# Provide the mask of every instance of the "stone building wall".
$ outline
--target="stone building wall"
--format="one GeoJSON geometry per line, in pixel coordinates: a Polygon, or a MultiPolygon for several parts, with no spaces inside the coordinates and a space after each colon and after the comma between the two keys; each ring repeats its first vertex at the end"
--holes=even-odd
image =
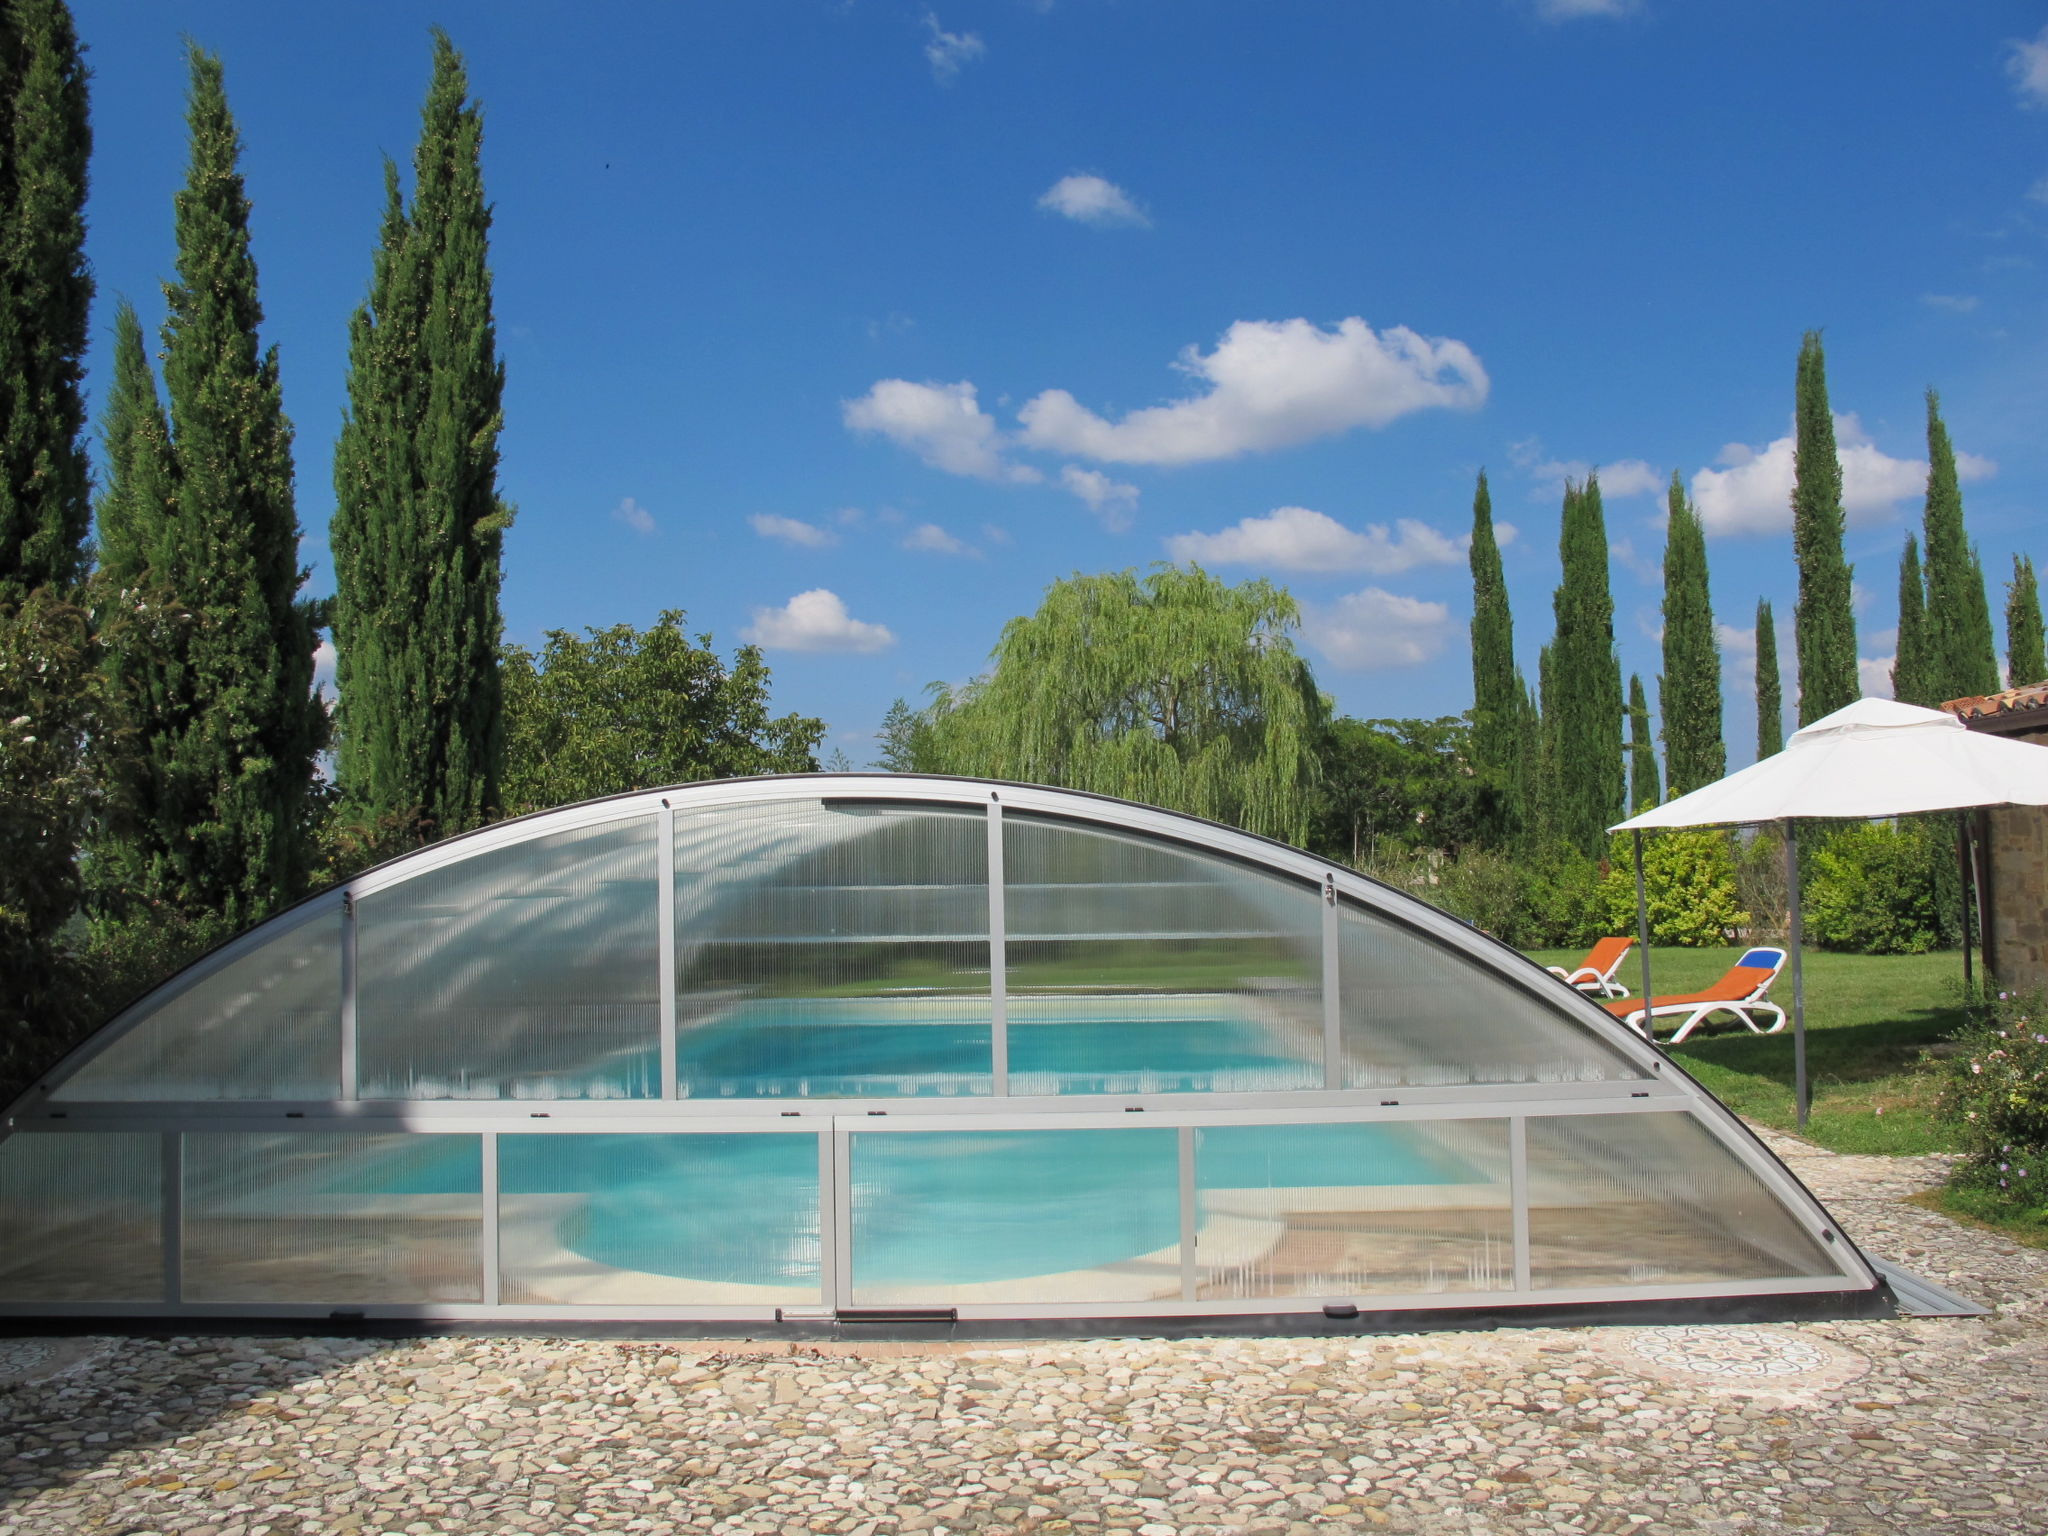
{"type": "MultiPolygon", "coordinates": [[[[2009,989],[2048,988],[2048,809],[2014,807],[1988,811],[1989,852],[1990,964],[1998,984],[2009,989]]],[[[2034,742],[2048,749],[2048,730],[2013,733],[2011,739],[2034,742]]]]}

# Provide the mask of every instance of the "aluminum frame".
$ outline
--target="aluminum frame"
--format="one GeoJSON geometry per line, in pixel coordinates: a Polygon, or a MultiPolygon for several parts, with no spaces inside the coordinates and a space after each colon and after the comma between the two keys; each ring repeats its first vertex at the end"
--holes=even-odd
{"type": "MultiPolygon", "coordinates": [[[[164,1297],[153,1316],[319,1316],[340,1308],[367,1317],[496,1321],[766,1319],[775,1309],[728,1306],[538,1307],[498,1301],[496,1136],[609,1132],[799,1131],[819,1135],[821,1277],[827,1312],[849,1305],[851,1220],[845,1151],[859,1130],[992,1130],[1130,1127],[1132,1114],[1180,1132],[1183,1297],[1164,1302],[958,1307],[962,1319],[1310,1313],[1331,1302],[1377,1311],[1879,1290],[1881,1279],[1817,1201],[1736,1117],[1640,1036],[1516,952],[1410,896],[1284,845],[1182,814],[1071,790],[938,776],[821,774],[721,781],[635,793],[517,819],[435,845],[364,873],[236,937],[119,1014],[35,1085],[0,1121],[0,1145],[13,1135],[153,1130],[162,1136],[164,1297]],[[864,1099],[701,1099],[677,1096],[673,829],[676,810],[840,799],[982,809],[987,823],[992,1029],[990,1094],[967,1097],[864,1099]],[[1028,1096],[1008,1093],[1004,813],[1008,809],[1161,840],[1280,875],[1320,895],[1324,1064],[1323,1087],[1247,1093],[1028,1096]],[[661,1098],[522,1100],[364,1100],[356,1097],[356,902],[417,876],[546,835],[653,815],[658,826],[661,1098]],[[1194,1296],[1193,1133],[1202,1126],[1388,1122],[1504,1118],[1509,1127],[1514,1286],[1505,1291],[1199,1301],[1194,1296]],[[192,1303],[180,1299],[183,1132],[343,1131],[477,1134],[483,1149],[482,1304],[192,1303]],[[1527,1120],[1568,1115],[1683,1111],[1702,1123],[1838,1263],[1838,1275],[1789,1280],[1558,1290],[1530,1285],[1527,1120]],[[63,1101],[50,1095],[157,1007],[286,931],[329,914],[342,909],[341,1097],[331,1101],[63,1101]],[[1642,1075],[1594,1082],[1344,1088],[1337,938],[1344,904],[1402,926],[1574,1021],[1642,1075]]],[[[131,1303],[0,1303],[0,1316],[134,1315],[131,1303]]]]}

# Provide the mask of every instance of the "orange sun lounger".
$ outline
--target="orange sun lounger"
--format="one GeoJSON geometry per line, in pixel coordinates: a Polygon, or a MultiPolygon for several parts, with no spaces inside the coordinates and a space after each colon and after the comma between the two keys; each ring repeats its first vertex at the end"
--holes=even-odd
{"type": "Polygon", "coordinates": [[[1577,968],[1568,972],[1563,967],[1553,966],[1545,968],[1574,988],[1604,998],[1623,998],[1630,996],[1627,987],[1618,980],[1615,974],[1635,941],[1628,937],[1605,937],[1598,940],[1577,968]]]}
{"type": "Polygon", "coordinates": [[[1685,1015],[1684,1021],[1665,1043],[1678,1044],[1701,1023],[1716,1013],[1729,1013],[1757,1034],[1776,1033],[1785,1027],[1785,1010],[1765,996],[1786,962],[1787,954],[1783,948],[1765,946],[1750,949],[1712,987],[1690,994],[1657,996],[1647,1000],[1635,999],[1605,1002],[1601,1005],[1647,1038],[1655,1039],[1653,1022],[1657,1017],[1685,1015]],[[1756,1021],[1759,1013],[1776,1016],[1767,1029],[1756,1021]]]}

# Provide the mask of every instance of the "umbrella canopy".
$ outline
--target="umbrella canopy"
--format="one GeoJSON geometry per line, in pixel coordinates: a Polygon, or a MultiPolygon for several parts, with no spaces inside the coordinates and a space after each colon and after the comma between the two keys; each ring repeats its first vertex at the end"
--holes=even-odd
{"type": "Polygon", "coordinates": [[[1884,699],[1865,697],[1794,733],[1784,751],[1617,825],[1615,831],[1756,823],[1792,819],[1864,819],[1990,805],[2048,805],[2048,753],[2040,745],[1972,732],[1954,715],[1884,699]]]}

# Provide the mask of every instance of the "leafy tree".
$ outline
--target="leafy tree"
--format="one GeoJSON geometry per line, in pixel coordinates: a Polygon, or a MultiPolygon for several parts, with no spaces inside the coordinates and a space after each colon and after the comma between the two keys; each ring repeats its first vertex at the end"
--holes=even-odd
{"type": "Polygon", "coordinates": [[[1860,698],[1851,570],[1843,555],[1842,478],[1826,384],[1824,352],[1819,331],[1808,331],[1803,338],[1796,374],[1795,427],[1795,484],[1792,497],[1794,553],[1798,568],[1798,597],[1794,615],[1799,684],[1798,719],[1802,727],[1860,698]]]}
{"type": "Polygon", "coordinates": [[[504,661],[507,750],[504,795],[507,810],[521,813],[638,789],[723,777],[818,771],[816,753],[824,734],[823,721],[796,715],[769,717],[770,672],[756,647],[741,646],[728,666],[713,649],[710,635],[688,638],[681,610],[669,610],[644,632],[625,624],[587,631],[584,639],[563,630],[549,631],[540,653],[509,646],[504,661]]]}
{"type": "Polygon", "coordinates": [[[69,595],[85,571],[84,544],[91,512],[81,382],[93,281],[83,250],[90,133],[85,68],[69,10],[62,0],[19,0],[0,11],[0,602],[19,603],[39,587],[69,595]]]}
{"type": "Polygon", "coordinates": [[[386,161],[386,206],[370,294],[350,324],[349,405],[335,457],[336,508],[330,532],[338,586],[331,615],[337,650],[337,777],[351,818],[409,823],[420,839],[478,826],[497,809],[504,744],[499,665],[501,543],[512,514],[495,489],[504,371],[496,356],[487,245],[491,214],[481,185],[481,111],[470,99],[462,60],[444,33],[434,31],[434,70],[415,156],[412,207],[403,204],[396,167],[386,161]]]}
{"type": "Polygon", "coordinates": [[[1784,747],[1782,691],[1781,676],[1772,610],[1768,601],[1759,601],[1755,630],[1756,642],[1755,691],[1758,713],[1757,754],[1758,760],[1777,754],[1784,747]]]}
{"type": "Polygon", "coordinates": [[[1894,699],[1922,706],[1941,702],[1931,677],[1924,583],[1916,539],[1910,532],[1905,539],[1900,565],[1898,607],[1898,632],[1895,658],[1891,673],[1894,699]]]}
{"type": "Polygon", "coordinates": [[[1658,687],[1669,789],[1681,795],[1720,779],[1726,772],[1720,659],[1710,595],[1709,574],[1703,526],[1675,471],[1668,492],[1668,528],[1664,564],[1662,675],[1658,687]]]}
{"type": "MultiPolygon", "coordinates": [[[[1663,831],[1644,838],[1645,902],[1653,944],[1708,947],[1724,944],[1752,920],[1738,900],[1732,839],[1726,831],[1711,829],[1663,831]]],[[[1633,861],[1629,841],[1617,834],[1609,847],[1607,876],[1600,881],[1599,894],[1607,933],[1630,934],[1636,932],[1637,908],[1633,861]]]]}
{"type": "Polygon", "coordinates": [[[1482,470],[1475,493],[1469,561],[1474,592],[1471,636],[1474,689],[1472,760],[1480,772],[1498,787],[1503,833],[1520,825],[1527,816],[1531,773],[1532,735],[1526,685],[1514,660],[1513,625],[1503,566],[1493,524],[1488,483],[1482,470]]]}
{"type": "Polygon", "coordinates": [[[1428,719],[1335,719],[1329,723],[1321,756],[1321,779],[1310,846],[1325,856],[1363,869],[1377,862],[1384,844],[1411,849],[1457,850],[1479,842],[1493,817],[1499,790],[1480,772],[1475,759],[1476,725],[1470,716],[1428,719]]]}
{"type": "Polygon", "coordinates": [[[957,693],[940,689],[925,714],[933,771],[1022,780],[1116,795],[1208,817],[1299,844],[1308,836],[1325,710],[1308,667],[1291,643],[1299,612],[1290,594],[1260,579],[1231,587],[1196,567],[1159,566],[1142,578],[1134,571],[1074,577],[1052,584],[1036,613],[1010,621],[992,654],[992,670],[957,693]]]}
{"type": "Polygon", "coordinates": [[[1551,660],[1558,688],[1545,685],[1544,712],[1556,721],[1553,743],[1558,836],[1592,858],[1606,846],[1608,826],[1621,819],[1627,804],[1622,734],[1623,704],[1620,669],[1615,650],[1608,545],[1597,477],[1590,475],[1584,485],[1566,484],[1560,547],[1562,578],[1554,600],[1555,628],[1551,660]]]}
{"type": "Polygon", "coordinates": [[[925,725],[920,715],[900,697],[893,701],[883,720],[877,739],[880,755],[871,766],[891,772],[908,773],[921,771],[922,755],[929,750],[925,738],[925,725]]]}
{"type": "Polygon", "coordinates": [[[1927,661],[1933,702],[1994,692],[2000,687],[1996,651],[1981,566],[1968,542],[1953,448],[1939,410],[1938,396],[1931,388],[1926,395],[1929,472],[1924,515],[1927,661]]]}
{"type": "Polygon", "coordinates": [[[1955,869],[1954,843],[1945,818],[1911,817],[1894,824],[1852,825],[1834,830],[1815,845],[1802,893],[1805,930],[1815,944],[1825,948],[1875,954],[1924,953],[1941,943],[1943,927],[1940,892],[1930,873],[1939,866],[1955,869]]]}
{"type": "Polygon", "coordinates": [[[1652,808],[1662,801],[1656,752],[1651,736],[1647,701],[1640,675],[1631,674],[1629,685],[1629,743],[1628,747],[1629,785],[1628,805],[1631,814],[1652,808]]]}
{"type": "Polygon", "coordinates": [[[2048,679],[2048,653],[2044,653],[2044,626],[2035,572],[2031,558],[2015,554],[2014,575],[2008,587],[2005,613],[2008,660],[2008,686],[2019,687],[2048,679]]]}
{"type": "Polygon", "coordinates": [[[112,672],[125,682],[118,701],[133,750],[111,754],[112,834],[101,854],[105,878],[145,904],[219,916],[235,926],[258,919],[303,890],[309,857],[308,820],[314,758],[324,738],[325,714],[311,687],[318,606],[299,599],[298,528],[293,501],[290,427],[284,416],[275,351],[259,352],[260,310],[236,128],[228,108],[219,61],[194,47],[190,53],[190,161],[176,205],[178,282],[166,286],[169,315],[163,334],[168,433],[132,315],[117,330],[116,381],[106,420],[111,480],[98,508],[109,569],[139,620],[108,632],[112,672]]]}

